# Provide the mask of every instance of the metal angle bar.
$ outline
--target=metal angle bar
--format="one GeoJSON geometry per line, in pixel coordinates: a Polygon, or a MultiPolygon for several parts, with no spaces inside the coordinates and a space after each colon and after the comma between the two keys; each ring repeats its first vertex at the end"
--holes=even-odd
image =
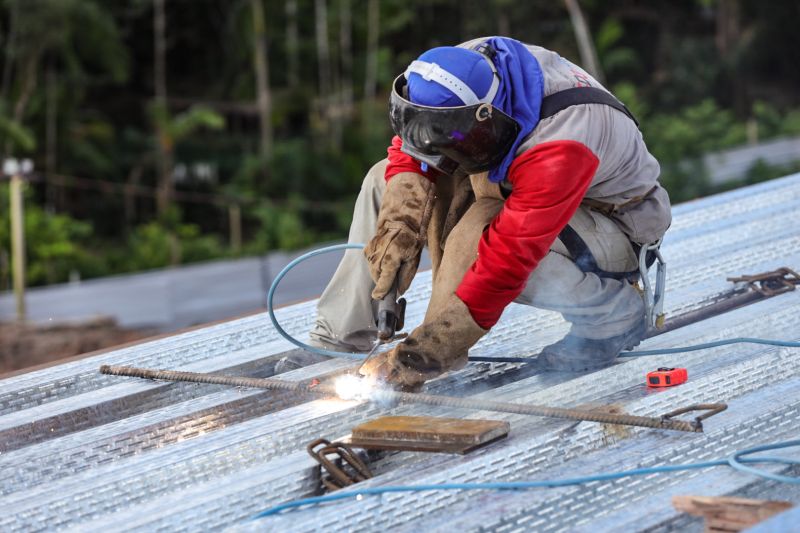
{"type": "Polygon", "coordinates": [[[645,338],[651,338],[712,317],[720,315],[746,305],[752,304],[768,297],[755,291],[749,291],[744,293],[734,295],[703,307],[698,308],[667,319],[662,328],[649,330],[645,338]]]}
{"type": "MultiPolygon", "coordinates": [[[[671,418],[674,413],[669,413],[661,417],[648,417],[575,409],[518,404],[485,400],[393,391],[381,391],[381,402],[418,403],[439,406],[500,412],[612,424],[626,425],[691,432],[702,432],[703,428],[701,420],[722,411],[728,407],[724,404],[704,404],[687,407],[681,412],[711,410],[710,414],[705,414],[690,422],[671,418]]],[[[282,381],[284,380],[226,376],[189,372],[158,370],[104,365],[99,369],[102,374],[174,381],[185,381],[267,389],[273,389],[291,392],[304,392],[322,396],[336,395],[332,385],[319,383],[316,379],[309,383],[282,381]]]]}
{"type": "Polygon", "coordinates": [[[727,279],[734,283],[746,283],[746,285],[732,289],[726,293],[715,296],[713,300],[697,309],[676,316],[666,321],[663,327],[649,331],[645,337],[650,338],[696,322],[704,320],[756,302],[764,299],[794,291],[796,286],[800,283],[800,276],[794,271],[785,266],[774,271],[751,275],[747,275],[727,279]]]}

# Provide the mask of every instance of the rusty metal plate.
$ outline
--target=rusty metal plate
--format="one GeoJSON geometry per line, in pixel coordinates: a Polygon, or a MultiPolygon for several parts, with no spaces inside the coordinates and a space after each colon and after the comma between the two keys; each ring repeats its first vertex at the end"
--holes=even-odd
{"type": "Polygon", "coordinates": [[[352,431],[352,436],[345,440],[349,445],[366,449],[424,451],[463,454],[506,436],[510,430],[510,424],[504,421],[408,416],[387,416],[370,421],[355,427],[352,431]]]}

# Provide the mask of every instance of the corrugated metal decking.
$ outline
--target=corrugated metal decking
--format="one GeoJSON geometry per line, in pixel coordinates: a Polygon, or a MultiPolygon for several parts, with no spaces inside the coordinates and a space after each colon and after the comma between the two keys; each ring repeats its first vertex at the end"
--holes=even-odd
{"type": "MultiPolygon", "coordinates": [[[[512,423],[508,438],[465,456],[394,452],[374,466],[378,474],[364,486],[554,478],[674,462],[690,462],[723,456],[737,449],[796,436],[800,418],[800,352],[792,349],[743,344],[677,355],[640,358],[589,375],[541,374],[518,364],[473,364],[428,386],[429,392],[550,405],[615,404],[632,414],[655,416],[689,403],[726,401],[730,409],[708,421],[704,434],[688,434],[418,406],[384,409],[351,401],[318,400],[272,391],[233,390],[211,385],[149,382],[99,375],[98,366],[108,364],[264,376],[272,375],[276,361],[293,346],[277,336],[265,315],[257,315],[0,381],[0,530],[29,531],[59,527],[81,529],[199,530],[230,527],[259,530],[371,530],[391,525],[401,530],[600,531],[698,528],[697,519],[675,513],[668,499],[674,494],[735,495],[800,500],[800,490],[720,468],[565,488],[519,492],[436,492],[395,494],[324,505],[250,523],[244,520],[267,507],[313,494],[317,482],[304,446],[318,437],[339,438],[355,425],[380,414],[445,416],[502,419],[512,423]],[[646,370],[679,363],[689,369],[689,383],[654,393],[642,383],[646,370]]],[[[663,248],[669,266],[667,312],[692,309],[699,301],[728,287],[725,277],[800,265],[800,174],[675,207],[675,221],[663,248]]],[[[677,346],[737,336],[799,340],[800,292],[795,291],[647,341],[644,348],[677,346]]],[[[512,304],[497,327],[473,351],[484,356],[531,355],[566,332],[566,325],[554,314],[512,304]]],[[[302,336],[315,317],[314,301],[282,309],[277,314],[288,331],[302,336]]],[[[420,322],[429,292],[430,273],[421,273],[410,290],[407,325],[420,322]]],[[[354,367],[352,360],[330,360],[280,375],[297,380],[339,373],[354,367]]]]}

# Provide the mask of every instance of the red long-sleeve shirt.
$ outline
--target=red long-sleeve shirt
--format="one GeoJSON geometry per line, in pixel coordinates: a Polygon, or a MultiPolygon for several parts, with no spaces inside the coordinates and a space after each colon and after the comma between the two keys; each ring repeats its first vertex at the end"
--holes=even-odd
{"type": "MultiPolygon", "coordinates": [[[[582,143],[568,140],[557,140],[538,144],[515,159],[508,172],[508,179],[514,187],[500,212],[484,232],[478,246],[478,256],[458,286],[456,294],[466,305],[477,324],[488,330],[497,322],[504,308],[522,292],[529,276],[548,252],[550,247],[578,208],[599,165],[599,158],[582,143]]],[[[396,136],[389,150],[389,164],[386,171],[387,180],[397,173],[409,171],[421,173],[419,162],[400,151],[400,140],[396,136]]]]}

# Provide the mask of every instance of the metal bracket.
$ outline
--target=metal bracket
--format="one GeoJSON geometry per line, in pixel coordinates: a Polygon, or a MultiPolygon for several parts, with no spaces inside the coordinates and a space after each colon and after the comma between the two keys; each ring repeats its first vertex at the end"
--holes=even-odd
{"type": "Polygon", "coordinates": [[[694,418],[694,419],[691,423],[697,433],[703,431],[702,421],[711,417],[727,409],[727,404],[723,403],[717,403],[713,404],[696,404],[686,407],[677,409],[661,416],[661,420],[665,422],[671,420],[677,416],[687,413],[697,411],[706,411],[706,412],[694,418]]]}
{"type": "Polygon", "coordinates": [[[331,442],[323,438],[314,441],[307,446],[308,453],[319,464],[320,478],[324,486],[333,491],[373,477],[372,473],[366,464],[352,448],[341,442],[331,442]]]}
{"type": "Polygon", "coordinates": [[[738,277],[727,278],[728,281],[735,283],[746,283],[747,287],[768,297],[795,290],[795,286],[800,284],[800,275],[787,267],[783,267],[776,270],[753,275],[745,275],[738,277]]]}

